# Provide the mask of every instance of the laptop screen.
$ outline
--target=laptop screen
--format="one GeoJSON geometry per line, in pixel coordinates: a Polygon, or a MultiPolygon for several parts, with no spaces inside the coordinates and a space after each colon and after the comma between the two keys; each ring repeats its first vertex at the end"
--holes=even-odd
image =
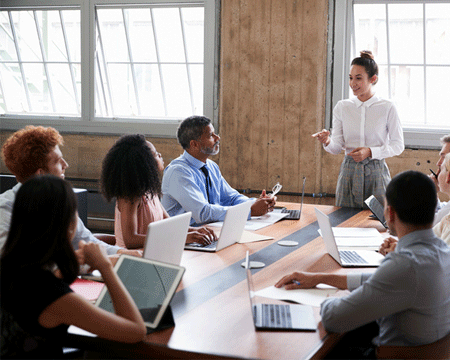
{"type": "MultiPolygon", "coordinates": [[[[185,270],[183,267],[178,266],[126,255],[121,255],[114,269],[135,302],[140,311],[145,323],[147,327],[153,328],[157,327],[176,290],[185,270]]],[[[109,293],[105,285],[95,305],[107,311],[114,312],[113,304],[109,293]]]]}

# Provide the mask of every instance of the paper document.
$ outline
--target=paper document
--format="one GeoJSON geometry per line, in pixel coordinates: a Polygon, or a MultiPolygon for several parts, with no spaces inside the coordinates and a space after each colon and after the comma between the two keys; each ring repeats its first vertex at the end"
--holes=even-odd
{"type": "Polygon", "coordinates": [[[249,231],[244,230],[240,240],[238,243],[247,243],[261,241],[275,239],[271,236],[257,234],[249,231]]]}
{"type": "MultiPolygon", "coordinates": [[[[338,247],[369,247],[373,248],[378,249],[383,242],[384,238],[376,229],[372,228],[351,228],[333,227],[332,230],[338,247]]],[[[322,230],[318,229],[319,234],[322,235],[321,231],[322,230]]]]}
{"type": "MultiPolygon", "coordinates": [[[[262,216],[256,217],[251,217],[251,219],[246,222],[244,229],[250,231],[255,231],[273,224],[285,217],[289,214],[281,213],[277,213],[271,212],[262,216]]],[[[213,222],[206,225],[208,226],[219,227],[223,227],[223,222],[213,222]]]]}
{"type": "Polygon", "coordinates": [[[303,289],[287,290],[283,288],[277,288],[274,286],[270,286],[264,289],[255,292],[255,295],[274,299],[292,301],[301,304],[319,307],[322,302],[327,298],[335,295],[340,289],[323,284],[318,284],[316,288],[308,289],[303,289]]]}

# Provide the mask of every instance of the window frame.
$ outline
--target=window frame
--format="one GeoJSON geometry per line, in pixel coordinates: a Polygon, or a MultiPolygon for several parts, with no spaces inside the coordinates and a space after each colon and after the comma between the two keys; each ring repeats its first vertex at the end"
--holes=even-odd
{"type": "MultiPolygon", "coordinates": [[[[353,20],[353,3],[374,3],[381,4],[392,3],[392,1],[386,0],[329,0],[328,48],[327,85],[327,93],[325,117],[325,127],[329,129],[332,125],[332,110],[339,100],[349,98],[348,75],[350,71],[353,20]]],[[[449,134],[449,131],[444,129],[422,129],[403,126],[404,139],[406,148],[415,149],[441,149],[440,138],[449,134]]],[[[442,3],[442,0],[396,0],[396,3],[442,3]]]]}
{"type": "Polygon", "coordinates": [[[22,115],[0,114],[1,129],[15,131],[27,125],[36,125],[51,126],[62,132],[86,134],[92,134],[111,135],[129,133],[139,133],[159,137],[176,138],[176,129],[183,118],[154,118],[146,120],[131,118],[110,119],[95,116],[95,6],[101,6],[124,7],[128,6],[172,4],[201,4],[205,7],[204,38],[204,76],[203,103],[204,115],[211,119],[215,127],[218,127],[218,89],[219,33],[220,0],[60,0],[49,0],[43,5],[41,0],[3,0],[0,9],[7,10],[26,8],[39,10],[52,9],[56,7],[76,7],[80,9],[81,37],[81,117],[75,117],[55,115],[22,115]]]}

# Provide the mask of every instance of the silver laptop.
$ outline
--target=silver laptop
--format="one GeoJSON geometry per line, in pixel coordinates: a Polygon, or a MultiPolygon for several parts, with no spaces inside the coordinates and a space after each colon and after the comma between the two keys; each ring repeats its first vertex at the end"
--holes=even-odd
{"type": "Polygon", "coordinates": [[[375,251],[363,250],[338,250],[335,238],[333,233],[331,224],[328,216],[316,208],[315,210],[319,225],[326,248],[327,252],[343,267],[377,267],[384,258],[384,256],[375,251]]]}
{"type": "Polygon", "coordinates": [[[381,223],[387,230],[388,226],[384,216],[384,208],[383,206],[374,195],[371,195],[370,197],[365,200],[365,203],[374,215],[381,223]]]}
{"type": "Polygon", "coordinates": [[[303,177],[302,195],[301,200],[300,208],[298,210],[294,209],[295,210],[289,210],[285,208],[284,207],[281,211],[281,213],[286,213],[289,215],[285,217],[280,220],[299,220],[301,216],[301,214],[303,203],[304,197],[305,185],[306,177],[303,177]]]}
{"type": "Polygon", "coordinates": [[[247,277],[248,288],[254,325],[257,330],[302,330],[315,331],[317,327],[314,317],[312,307],[305,305],[281,304],[259,303],[255,303],[253,298],[255,293],[253,285],[252,275],[249,266],[249,255],[247,250],[245,265],[247,277]]]}
{"type": "MultiPolygon", "coordinates": [[[[185,268],[179,266],[127,255],[121,255],[114,268],[114,269],[135,302],[143,318],[147,328],[154,329],[158,326],[171,300],[174,295],[184,273],[185,268]]],[[[95,304],[98,307],[113,313],[115,312],[111,298],[106,286],[104,286],[95,304]]]]}
{"type": "Polygon", "coordinates": [[[143,255],[144,258],[168,263],[176,265],[180,264],[189,227],[191,216],[191,211],[183,214],[158,221],[150,223],[147,228],[146,241],[144,246],[143,255]]]}
{"type": "Polygon", "coordinates": [[[239,241],[240,240],[249,215],[250,209],[253,203],[252,201],[247,201],[245,202],[228,208],[228,209],[217,241],[207,245],[197,244],[199,243],[189,244],[185,244],[185,249],[202,251],[213,252],[218,251],[231,245],[239,241]]]}

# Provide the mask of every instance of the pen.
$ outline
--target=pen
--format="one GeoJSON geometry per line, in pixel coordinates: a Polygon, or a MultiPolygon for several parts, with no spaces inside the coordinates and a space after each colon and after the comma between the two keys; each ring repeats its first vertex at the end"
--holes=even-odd
{"type": "Polygon", "coordinates": [[[431,169],[430,168],[431,173],[435,176],[436,179],[437,177],[437,176],[435,172],[431,169]]]}
{"type": "Polygon", "coordinates": [[[297,285],[300,285],[302,283],[298,282],[300,281],[294,280],[292,282],[297,285]]]}

